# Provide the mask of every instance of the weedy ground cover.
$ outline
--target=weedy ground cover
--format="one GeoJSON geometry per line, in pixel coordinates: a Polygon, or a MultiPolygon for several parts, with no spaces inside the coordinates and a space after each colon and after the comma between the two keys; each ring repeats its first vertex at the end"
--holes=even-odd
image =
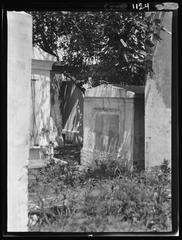
{"type": "Polygon", "coordinates": [[[84,171],[79,171],[79,165],[71,162],[64,166],[59,163],[52,161],[47,167],[34,174],[33,171],[29,172],[29,177],[34,175],[34,179],[29,181],[29,231],[50,232],[171,232],[171,173],[166,161],[158,169],[150,171],[129,171],[114,161],[110,161],[99,165],[93,169],[88,169],[84,171]]]}

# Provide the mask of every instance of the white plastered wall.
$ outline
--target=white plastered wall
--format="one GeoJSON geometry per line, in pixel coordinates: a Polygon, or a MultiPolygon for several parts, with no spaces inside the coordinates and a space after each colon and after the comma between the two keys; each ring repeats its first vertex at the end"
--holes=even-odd
{"type": "Polygon", "coordinates": [[[32,17],[24,12],[9,12],[7,13],[8,29],[7,27],[8,40],[8,63],[7,67],[8,71],[8,112],[8,160],[7,164],[8,176],[7,180],[8,180],[7,192],[8,196],[7,211],[7,231],[14,232],[22,232],[27,231],[28,217],[28,181],[27,170],[29,150],[29,138],[30,116],[30,90],[31,68],[32,46],[32,17]]]}

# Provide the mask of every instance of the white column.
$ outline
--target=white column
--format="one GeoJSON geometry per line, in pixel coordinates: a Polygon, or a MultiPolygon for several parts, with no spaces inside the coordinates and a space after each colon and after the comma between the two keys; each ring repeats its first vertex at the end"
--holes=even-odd
{"type": "Polygon", "coordinates": [[[150,169],[151,167],[160,166],[165,159],[169,161],[169,167],[171,164],[171,76],[172,72],[171,68],[172,64],[172,56],[171,52],[172,48],[172,35],[168,33],[172,31],[172,12],[165,12],[164,19],[163,17],[162,25],[166,28],[168,32],[164,31],[160,31],[160,36],[162,40],[158,43],[154,54],[153,61],[153,65],[154,75],[152,78],[148,76],[145,88],[145,167],[150,169]]]}
{"type": "Polygon", "coordinates": [[[8,100],[8,187],[8,210],[7,218],[8,216],[7,230],[16,232],[27,231],[28,215],[28,181],[27,170],[29,150],[29,137],[30,115],[30,95],[31,73],[32,43],[32,17],[24,12],[9,12],[7,13],[8,27],[8,100]]]}

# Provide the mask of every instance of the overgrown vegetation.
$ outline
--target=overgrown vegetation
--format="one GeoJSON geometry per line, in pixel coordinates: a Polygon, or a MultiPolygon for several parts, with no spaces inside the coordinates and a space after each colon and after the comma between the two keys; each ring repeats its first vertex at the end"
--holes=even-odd
{"type": "MultiPolygon", "coordinates": [[[[51,160],[49,165],[38,173],[35,173],[35,179],[29,182],[29,197],[30,201],[29,208],[29,231],[70,232],[156,232],[171,231],[171,197],[170,193],[171,181],[170,177],[171,173],[165,161],[160,169],[146,172],[142,171],[136,171],[130,172],[123,168],[119,163],[113,162],[103,164],[94,169],[84,171],[80,171],[77,164],[70,163],[64,166],[51,160]]],[[[33,171],[28,174],[33,175],[33,171]]]]}

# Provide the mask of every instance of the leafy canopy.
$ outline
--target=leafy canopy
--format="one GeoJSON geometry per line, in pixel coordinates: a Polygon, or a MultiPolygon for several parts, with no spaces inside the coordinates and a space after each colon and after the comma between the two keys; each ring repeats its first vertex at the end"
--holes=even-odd
{"type": "Polygon", "coordinates": [[[69,66],[65,71],[77,80],[82,80],[87,81],[90,76],[92,79],[92,85],[98,85],[101,80],[118,84],[123,83],[139,85],[143,85],[148,71],[145,55],[146,57],[147,47],[151,45],[150,38],[150,31],[149,27],[150,23],[144,12],[110,12],[106,11],[90,12],[85,12],[39,11],[34,11],[29,13],[33,16],[33,44],[38,46],[45,51],[57,57],[58,61],[61,61],[65,66],[69,66]]]}

